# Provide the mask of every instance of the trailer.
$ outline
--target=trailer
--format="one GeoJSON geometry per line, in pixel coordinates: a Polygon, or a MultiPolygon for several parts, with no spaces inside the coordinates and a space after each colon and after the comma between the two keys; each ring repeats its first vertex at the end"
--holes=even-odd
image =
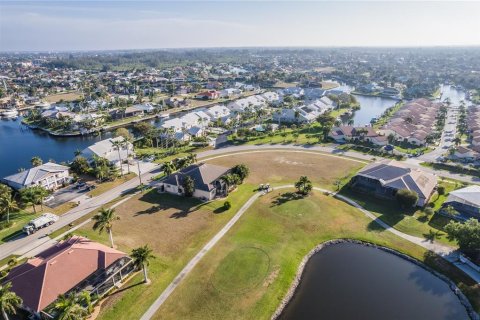
{"type": "Polygon", "coordinates": [[[32,220],[23,227],[23,232],[29,235],[34,233],[40,229],[48,226],[56,222],[60,218],[56,215],[51,213],[47,213],[43,214],[37,218],[32,220]]]}

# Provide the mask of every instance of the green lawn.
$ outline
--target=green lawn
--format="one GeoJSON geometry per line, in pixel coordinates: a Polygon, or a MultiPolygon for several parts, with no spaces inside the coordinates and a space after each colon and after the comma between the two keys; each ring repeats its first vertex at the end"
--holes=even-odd
{"type": "MultiPolygon", "coordinates": [[[[8,241],[22,233],[22,228],[26,223],[40,215],[38,212],[38,214],[30,213],[29,210],[21,210],[10,214],[10,221],[14,223],[11,227],[0,230],[0,244],[8,241]]],[[[38,210],[40,211],[40,206],[38,206],[38,210]]]]}
{"type": "MultiPolygon", "coordinates": [[[[449,264],[427,254],[424,249],[385,231],[354,208],[333,198],[317,192],[304,199],[300,199],[290,190],[280,190],[260,198],[227,234],[198,264],[195,268],[166,301],[154,318],[163,319],[269,319],[288,290],[295,276],[300,262],[307,253],[317,245],[325,241],[338,238],[352,238],[375,243],[393,248],[425,262],[440,271],[448,273],[455,281],[467,284],[472,301],[480,289],[474,288],[471,280],[449,264]],[[233,263],[247,271],[234,269],[233,263]]],[[[118,309],[119,315],[124,310],[118,309]]]]}
{"type": "MultiPolygon", "coordinates": [[[[418,237],[424,237],[430,235],[430,231],[436,232],[436,236],[435,241],[452,246],[456,246],[456,242],[448,240],[444,231],[444,226],[451,220],[437,213],[430,216],[426,215],[423,210],[419,209],[411,210],[400,208],[396,201],[391,201],[379,199],[370,195],[362,194],[352,191],[346,187],[341,190],[341,194],[349,197],[377,216],[382,220],[399,231],[418,237]]],[[[430,199],[434,204],[434,211],[438,210],[450,192],[462,186],[459,182],[448,180],[441,180],[438,184],[445,187],[446,195],[439,196],[435,193],[430,199]]]]}
{"type": "MultiPolygon", "coordinates": [[[[250,184],[244,184],[229,195],[228,199],[233,206],[228,210],[224,211],[222,207],[225,200],[201,203],[196,200],[165,194],[159,194],[154,190],[142,195],[138,195],[118,206],[116,210],[121,219],[115,223],[113,230],[115,242],[121,251],[130,252],[133,248],[146,244],[150,245],[154,250],[155,257],[149,267],[149,276],[152,282],[149,286],[142,285],[143,275],[139,274],[130,279],[120,290],[111,294],[105,301],[98,319],[138,319],[142,314],[188,262],[201,248],[208,241],[223,227],[254,192],[254,186],[250,184]]],[[[90,223],[75,231],[74,234],[82,235],[105,244],[110,244],[106,233],[100,234],[92,230],[92,224],[90,223]]]]}
{"type": "Polygon", "coordinates": [[[134,172],[131,172],[126,174],[125,173],[123,177],[118,177],[118,178],[112,181],[102,182],[104,183],[97,184],[95,189],[91,191],[88,192],[88,196],[89,195],[93,197],[98,196],[103,193],[116,187],[132,179],[137,176],[134,172]]]}

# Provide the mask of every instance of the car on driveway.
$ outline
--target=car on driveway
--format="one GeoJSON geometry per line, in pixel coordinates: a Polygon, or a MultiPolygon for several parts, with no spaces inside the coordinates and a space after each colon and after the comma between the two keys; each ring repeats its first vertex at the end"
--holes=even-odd
{"type": "Polygon", "coordinates": [[[52,195],[48,195],[50,196],[45,197],[43,202],[45,202],[43,203],[49,202],[53,200],[54,200],[54,196],[52,195]]]}

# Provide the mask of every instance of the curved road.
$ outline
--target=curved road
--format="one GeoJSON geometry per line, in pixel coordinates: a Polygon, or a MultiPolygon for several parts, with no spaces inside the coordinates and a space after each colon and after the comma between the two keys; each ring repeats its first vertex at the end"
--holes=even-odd
{"type": "MultiPolygon", "coordinates": [[[[187,264],[155,301],[143,315],[139,320],[150,320],[155,314],[161,306],[192,270],[196,265],[233,226],[250,207],[264,192],[257,192],[246,202],[226,225],[198,252],[187,264]]],[[[314,190],[329,194],[357,208],[361,211],[369,218],[374,221],[386,230],[406,240],[416,244],[434,252],[451,262],[458,260],[458,258],[452,247],[432,242],[400,232],[379,219],[373,214],[354,201],[346,197],[322,188],[314,187],[314,190]]],[[[461,264],[457,266],[471,276],[478,283],[480,283],[480,273],[476,272],[461,264]]],[[[293,185],[285,185],[272,188],[276,190],[287,188],[293,188],[293,185]]]]}

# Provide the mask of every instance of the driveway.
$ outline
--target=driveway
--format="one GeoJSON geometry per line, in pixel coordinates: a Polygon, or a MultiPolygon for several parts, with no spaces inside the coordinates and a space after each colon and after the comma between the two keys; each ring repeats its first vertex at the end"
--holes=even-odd
{"type": "Polygon", "coordinates": [[[76,198],[77,198],[88,191],[86,190],[79,190],[75,188],[75,184],[71,185],[56,191],[52,194],[54,198],[52,200],[45,202],[45,206],[46,205],[51,208],[54,208],[61,205],[62,204],[71,201],[76,198]]]}

